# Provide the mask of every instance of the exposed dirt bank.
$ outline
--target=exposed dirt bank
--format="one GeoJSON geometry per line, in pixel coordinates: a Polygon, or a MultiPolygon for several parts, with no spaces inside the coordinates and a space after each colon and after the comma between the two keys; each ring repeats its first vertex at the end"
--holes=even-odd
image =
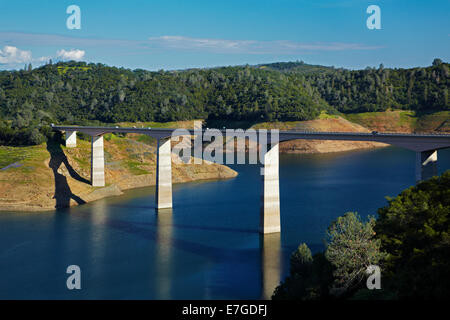
{"type": "MultiPolygon", "coordinates": [[[[0,153],[16,160],[14,165],[0,171],[0,211],[41,211],[52,210],[58,207],[67,207],[85,203],[111,196],[121,195],[122,191],[128,189],[155,185],[156,177],[155,170],[156,162],[155,149],[151,141],[147,143],[128,138],[120,138],[108,134],[105,138],[105,167],[106,187],[96,188],[90,186],[90,142],[79,140],[76,148],[69,149],[59,144],[54,143],[31,147],[0,147],[0,153]]],[[[179,164],[173,163],[172,175],[173,183],[180,183],[198,180],[215,179],[223,179],[235,177],[237,173],[228,167],[216,164],[179,164]]],[[[2,163],[1,168],[7,167],[2,163]]]]}
{"type": "MultiPolygon", "coordinates": [[[[385,144],[374,142],[346,141],[320,140],[293,140],[280,143],[280,152],[285,153],[325,153],[346,151],[387,146],[385,144]]],[[[330,117],[325,119],[319,119],[307,121],[281,122],[262,123],[254,126],[254,128],[274,128],[282,130],[294,130],[323,131],[346,132],[370,132],[370,130],[358,124],[353,123],[341,117],[330,117]]]]}

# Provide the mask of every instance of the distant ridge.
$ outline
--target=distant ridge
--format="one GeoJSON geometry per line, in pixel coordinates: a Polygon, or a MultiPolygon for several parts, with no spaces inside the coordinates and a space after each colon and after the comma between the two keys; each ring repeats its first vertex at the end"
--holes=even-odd
{"type": "Polygon", "coordinates": [[[52,123],[89,124],[146,121],[162,122],[197,119],[245,122],[301,121],[317,119],[323,112],[330,114],[346,114],[395,110],[411,110],[421,114],[450,110],[448,95],[450,73],[449,64],[435,58],[431,66],[406,69],[392,69],[383,67],[354,70],[307,64],[301,61],[203,69],[152,72],[140,69],[133,70],[106,66],[107,65],[72,61],[46,65],[33,69],[30,64],[25,70],[9,71],[0,71],[0,144],[36,144],[43,140],[41,127],[52,123]]]}
{"type": "MultiPolygon", "coordinates": [[[[328,73],[332,72],[336,70],[333,66],[329,67],[330,66],[316,65],[308,64],[302,61],[296,61],[294,62],[277,62],[273,63],[263,64],[256,65],[257,68],[264,69],[272,70],[282,72],[291,72],[301,74],[309,74],[328,73]]],[[[343,68],[338,68],[341,69],[343,68]]]]}

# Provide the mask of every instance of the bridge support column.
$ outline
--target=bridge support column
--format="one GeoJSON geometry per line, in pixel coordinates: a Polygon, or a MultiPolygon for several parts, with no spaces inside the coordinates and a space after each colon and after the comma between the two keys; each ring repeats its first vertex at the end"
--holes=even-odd
{"type": "Polygon", "coordinates": [[[264,163],[262,180],[262,191],[260,213],[260,233],[263,234],[281,232],[280,219],[280,208],[279,185],[279,144],[276,144],[264,154],[264,163]]]}
{"type": "Polygon", "coordinates": [[[172,180],[171,157],[171,139],[170,138],[166,139],[158,139],[157,152],[156,177],[156,208],[159,209],[168,208],[172,208],[172,180]]]}
{"type": "Polygon", "coordinates": [[[67,148],[72,148],[76,147],[76,141],[77,143],[76,136],[76,131],[66,131],[65,134],[66,140],[65,144],[67,148]]]}
{"type": "Polygon", "coordinates": [[[429,179],[433,176],[437,175],[437,150],[432,150],[430,151],[416,152],[416,182],[420,182],[420,181],[429,179]]]}
{"type": "Polygon", "coordinates": [[[100,187],[105,186],[104,161],[104,151],[103,136],[92,136],[91,145],[91,182],[92,186],[96,187],[100,187]]]}

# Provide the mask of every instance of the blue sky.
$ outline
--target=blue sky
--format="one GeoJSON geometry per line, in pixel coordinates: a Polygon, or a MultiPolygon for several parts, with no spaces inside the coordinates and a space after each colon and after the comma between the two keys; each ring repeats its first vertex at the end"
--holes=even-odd
{"type": "Polygon", "coordinates": [[[303,60],[308,63],[327,65],[356,69],[383,64],[388,67],[428,66],[436,56],[449,62],[450,42],[450,0],[429,1],[409,0],[394,0],[374,1],[352,0],[335,1],[323,0],[225,0],[145,1],[139,0],[117,1],[53,0],[0,0],[0,69],[22,68],[25,63],[30,62],[35,66],[50,58],[57,60],[78,59],[90,62],[99,62],[111,65],[152,70],[266,63],[270,62],[303,60]],[[81,8],[81,30],[69,30],[66,26],[67,15],[66,8],[73,4],[81,8]],[[381,30],[368,30],[366,20],[371,15],[365,12],[369,5],[378,5],[381,10],[381,30]]]}

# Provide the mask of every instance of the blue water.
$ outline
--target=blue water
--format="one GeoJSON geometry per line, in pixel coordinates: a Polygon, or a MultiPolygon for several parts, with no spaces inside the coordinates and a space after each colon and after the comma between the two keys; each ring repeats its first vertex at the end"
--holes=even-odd
{"type": "MultiPolygon", "coordinates": [[[[105,199],[77,207],[43,213],[0,213],[0,298],[19,299],[78,299],[253,299],[268,298],[275,287],[288,271],[290,253],[303,241],[315,252],[322,250],[324,232],[332,220],[348,211],[357,211],[364,217],[376,214],[376,209],[387,204],[384,196],[394,196],[414,183],[414,169],[415,153],[391,147],[374,150],[324,155],[280,155],[281,234],[259,236],[258,231],[261,183],[260,168],[255,165],[237,165],[232,167],[239,172],[239,176],[229,180],[202,182],[174,185],[174,209],[156,214],[154,208],[154,188],[145,188],[129,191],[123,196],[105,199]],[[81,290],[68,290],[66,286],[66,267],[77,264],[81,269],[81,290]]],[[[450,149],[439,152],[439,172],[450,169],[450,149]]]]}

